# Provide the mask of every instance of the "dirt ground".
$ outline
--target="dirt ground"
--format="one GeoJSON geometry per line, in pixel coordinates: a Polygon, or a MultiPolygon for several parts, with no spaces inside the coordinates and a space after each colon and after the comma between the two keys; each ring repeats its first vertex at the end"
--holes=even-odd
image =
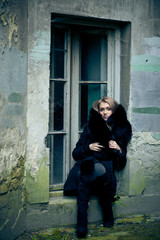
{"type": "MultiPolygon", "coordinates": [[[[131,220],[121,219],[121,221],[116,221],[115,225],[111,228],[105,228],[100,224],[89,225],[88,228],[88,235],[85,239],[92,240],[160,240],[160,219],[138,218],[133,220],[131,220]]],[[[24,233],[23,235],[16,239],[17,240],[75,240],[77,239],[76,234],[76,230],[77,229],[69,227],[71,228],[66,227],[60,228],[56,227],[58,228],[47,229],[45,230],[35,229],[35,231],[28,233],[24,233]]]]}

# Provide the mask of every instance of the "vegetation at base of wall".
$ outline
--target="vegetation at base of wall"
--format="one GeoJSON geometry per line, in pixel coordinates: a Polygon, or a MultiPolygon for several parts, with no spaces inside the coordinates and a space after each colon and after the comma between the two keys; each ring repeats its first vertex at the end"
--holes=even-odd
{"type": "Polygon", "coordinates": [[[20,186],[21,186],[24,178],[24,165],[25,159],[22,157],[20,157],[17,164],[12,170],[10,174],[9,173],[7,178],[2,180],[0,183],[0,195],[6,194],[6,193],[10,191],[15,190],[20,186]]]}
{"type": "MultiPolygon", "coordinates": [[[[141,221],[140,221],[136,223],[133,217],[133,223],[131,218],[130,217],[129,221],[121,219],[121,222],[115,224],[113,228],[105,228],[101,225],[89,225],[88,228],[88,234],[87,239],[94,240],[128,240],[138,240],[136,239],[145,240],[155,240],[159,239],[160,233],[160,229],[159,227],[160,223],[160,219],[156,221],[151,220],[153,219],[146,218],[142,218],[141,221]]],[[[17,239],[18,240],[71,240],[75,240],[77,239],[76,234],[76,229],[74,228],[54,228],[52,229],[44,230],[42,231],[37,229],[33,232],[30,233],[26,233],[17,239]]]]}

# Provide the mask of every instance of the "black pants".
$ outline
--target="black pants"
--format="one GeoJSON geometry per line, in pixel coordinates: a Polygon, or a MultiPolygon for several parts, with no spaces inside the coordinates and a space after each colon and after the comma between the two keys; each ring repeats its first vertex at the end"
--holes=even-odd
{"type": "Polygon", "coordinates": [[[100,204],[102,208],[103,218],[103,223],[105,226],[105,223],[109,222],[113,223],[114,222],[113,218],[112,205],[112,197],[111,190],[112,192],[111,184],[110,180],[111,178],[105,170],[104,166],[99,163],[98,164],[97,166],[95,163],[95,168],[93,174],[89,176],[84,175],[80,173],[79,174],[78,186],[77,203],[77,231],[80,232],[87,233],[87,227],[88,223],[87,218],[87,214],[88,204],[90,197],[91,194],[98,196],[100,204]]]}

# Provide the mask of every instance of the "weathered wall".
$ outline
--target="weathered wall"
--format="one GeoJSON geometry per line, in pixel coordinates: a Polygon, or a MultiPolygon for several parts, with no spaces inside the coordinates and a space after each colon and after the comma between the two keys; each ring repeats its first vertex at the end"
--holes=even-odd
{"type": "Polygon", "coordinates": [[[46,8],[48,12],[49,7],[46,6],[46,2],[34,1],[29,1],[28,8],[29,8],[28,15],[28,90],[27,113],[27,150],[26,173],[26,182],[28,201],[31,203],[49,202],[49,161],[48,150],[45,146],[45,137],[47,136],[48,130],[49,104],[49,72],[50,50],[50,14],[46,14],[46,8]]]}
{"type": "MultiPolygon", "coordinates": [[[[123,81],[121,100],[128,110],[128,115],[133,127],[133,138],[128,150],[128,162],[124,171],[119,174],[119,190],[122,195],[129,196],[125,206],[131,206],[131,201],[143,202],[143,213],[151,211],[156,212],[160,211],[155,203],[160,195],[160,124],[160,86],[159,82],[160,76],[160,28],[160,0],[82,0],[77,1],[69,0],[33,0],[17,0],[13,1],[1,0],[0,5],[0,51],[1,55],[0,64],[0,132],[1,136],[0,151],[0,217],[0,234],[4,236],[3,239],[11,239],[25,229],[25,216],[24,205],[26,208],[25,200],[29,204],[47,202],[49,198],[48,150],[45,146],[44,139],[48,130],[48,106],[50,34],[50,18],[52,12],[73,15],[129,22],[127,34],[131,41],[126,42],[126,31],[123,29],[121,42],[124,50],[128,49],[130,53],[130,62],[126,61],[122,54],[121,58],[122,62],[121,76],[123,81]],[[153,206],[150,209],[148,202],[153,206]],[[127,67],[127,71],[123,71],[127,67]]],[[[133,213],[130,209],[126,207],[126,214],[133,213]]],[[[33,205],[38,215],[38,205],[33,205]]],[[[28,209],[33,207],[30,204],[28,209]]],[[[137,209],[141,209],[140,204],[137,209]]]]}
{"type": "Polygon", "coordinates": [[[20,233],[24,228],[22,219],[23,215],[23,207],[25,202],[24,179],[24,166],[26,158],[26,143],[25,139],[26,129],[26,104],[27,82],[27,6],[25,1],[12,1],[4,0],[0,2],[0,81],[0,239],[8,239],[16,233],[20,233]],[[21,220],[21,225],[18,224],[21,220]]]}

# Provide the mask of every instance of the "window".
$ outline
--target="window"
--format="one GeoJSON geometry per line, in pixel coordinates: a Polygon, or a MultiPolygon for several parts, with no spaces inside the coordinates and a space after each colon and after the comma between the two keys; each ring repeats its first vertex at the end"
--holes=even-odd
{"type": "Polygon", "coordinates": [[[57,188],[57,186],[62,186],[70,169],[73,164],[71,153],[88,118],[88,114],[93,102],[103,96],[109,95],[115,98],[119,101],[120,91],[120,60],[119,56],[120,50],[120,32],[117,26],[110,26],[106,27],[106,24],[102,24],[79,19],[63,18],[53,15],[51,25],[51,43],[50,66],[50,92],[49,111],[50,115],[49,122],[50,150],[50,184],[51,188],[57,188]]]}

